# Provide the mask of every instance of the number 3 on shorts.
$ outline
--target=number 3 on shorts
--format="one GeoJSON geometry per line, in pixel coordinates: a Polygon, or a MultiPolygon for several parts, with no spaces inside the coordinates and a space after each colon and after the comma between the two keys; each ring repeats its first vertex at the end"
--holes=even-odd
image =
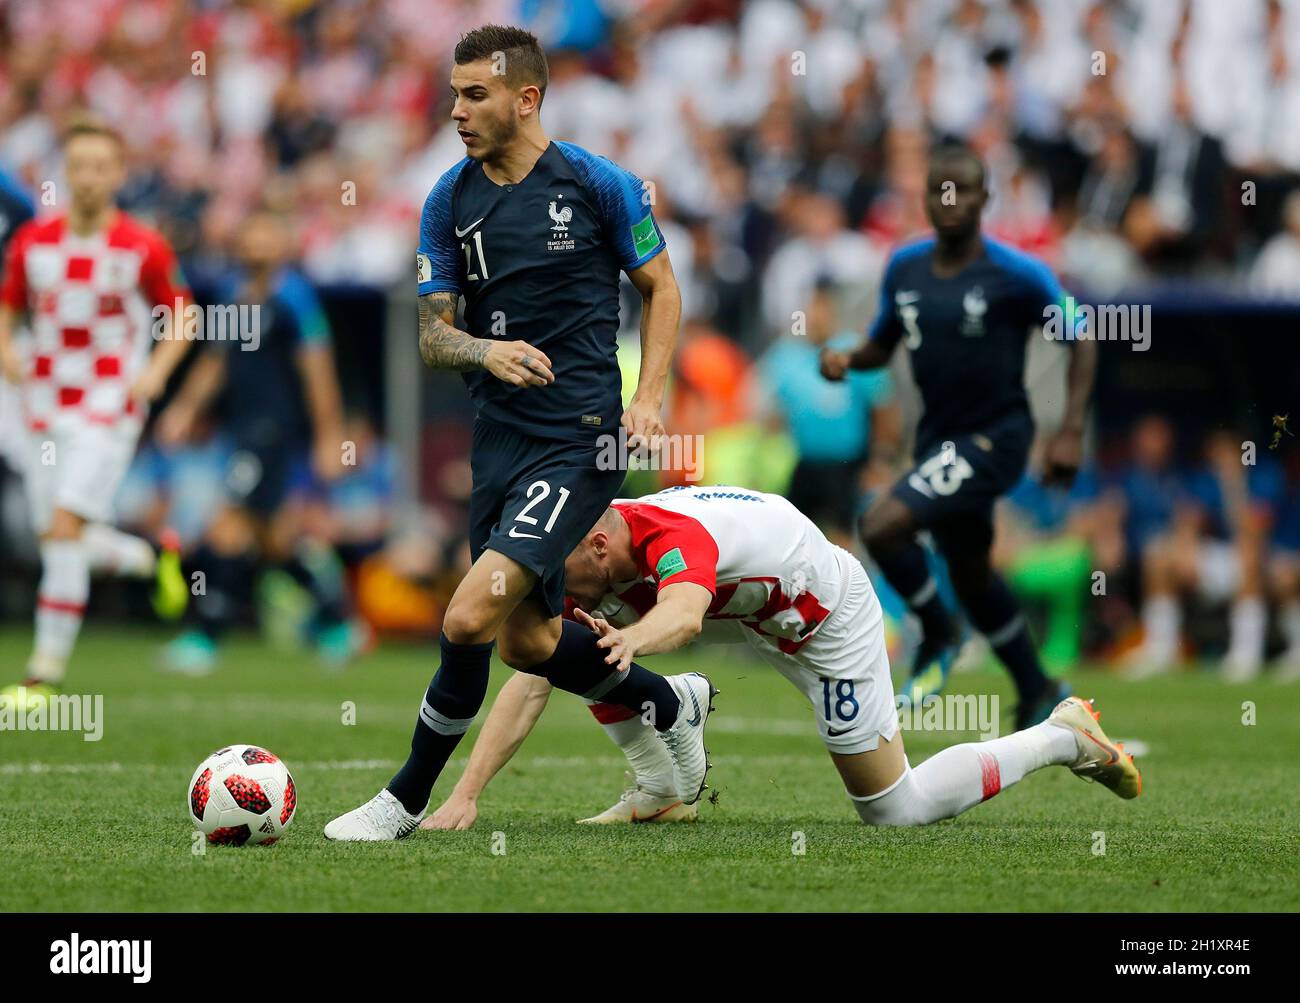
{"type": "MultiPolygon", "coordinates": [[[[533,526],[538,525],[538,519],[528,514],[530,510],[546,499],[551,493],[551,486],[547,481],[539,480],[532,483],[528,488],[526,494],[530,500],[515,518],[514,522],[521,522],[533,526]]],[[[543,528],[544,532],[551,532],[557,519],[571,492],[567,488],[561,487],[558,491],[558,499],[552,511],[543,528]]],[[[515,535],[513,529],[510,535],[515,535]]]]}
{"type": "Polygon", "coordinates": [[[828,723],[848,723],[855,719],[859,710],[859,704],[854,694],[854,681],[850,679],[833,680],[824,676],[822,680],[823,686],[824,716],[828,723]],[[835,683],[834,694],[832,694],[831,682],[835,683]]]}

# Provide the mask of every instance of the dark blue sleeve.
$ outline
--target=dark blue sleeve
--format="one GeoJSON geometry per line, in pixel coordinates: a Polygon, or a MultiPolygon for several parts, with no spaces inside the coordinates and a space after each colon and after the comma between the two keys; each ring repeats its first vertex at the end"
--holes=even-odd
{"type": "Polygon", "coordinates": [[[1054,272],[1044,263],[1027,255],[1018,255],[1016,259],[1016,270],[1024,281],[1024,307],[1026,324],[1036,329],[1043,326],[1051,315],[1059,311],[1062,339],[1068,343],[1076,341],[1086,328],[1085,318],[1077,309],[1077,303],[1063,288],[1054,272]]]}
{"type": "Polygon", "coordinates": [[[465,158],[441,176],[427,197],[421,215],[420,238],[417,256],[417,291],[419,295],[442,291],[461,292],[459,245],[454,235],[453,194],[456,181],[469,159],[465,158]]]}
{"type": "Polygon", "coordinates": [[[890,259],[885,269],[880,288],[880,298],[877,313],[868,332],[868,339],[881,345],[888,349],[892,349],[902,337],[903,329],[896,312],[894,300],[898,257],[896,253],[890,259]]]}
{"type": "Polygon", "coordinates": [[[597,156],[571,143],[557,143],[565,157],[584,180],[596,202],[603,220],[606,236],[612,246],[615,258],[624,271],[631,271],[642,266],[660,253],[667,246],[664,237],[653,215],[651,190],[640,178],[606,158],[597,156]]]}
{"type": "Polygon", "coordinates": [[[287,309],[296,327],[295,343],[300,347],[330,346],[331,340],[331,331],[325,314],[314,289],[304,276],[290,268],[282,273],[278,282],[277,295],[287,309]]]}

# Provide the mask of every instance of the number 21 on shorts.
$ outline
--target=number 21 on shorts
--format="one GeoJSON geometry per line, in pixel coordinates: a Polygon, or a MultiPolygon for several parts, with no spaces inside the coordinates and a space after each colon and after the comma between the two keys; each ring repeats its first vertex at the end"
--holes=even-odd
{"type": "MultiPolygon", "coordinates": [[[[530,500],[515,518],[514,522],[536,527],[539,522],[539,518],[528,514],[532,509],[547,499],[551,493],[551,486],[547,481],[537,480],[529,486],[526,493],[530,500]]],[[[546,522],[542,528],[544,532],[550,533],[571,492],[567,488],[561,487],[558,490],[558,498],[546,522]]],[[[542,538],[534,533],[525,533],[512,526],[509,533],[510,537],[542,538]]]]}

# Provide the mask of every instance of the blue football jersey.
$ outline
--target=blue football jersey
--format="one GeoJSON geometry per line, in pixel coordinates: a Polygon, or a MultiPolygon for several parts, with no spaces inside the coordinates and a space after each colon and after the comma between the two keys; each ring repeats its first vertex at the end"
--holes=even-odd
{"type": "Polygon", "coordinates": [[[1028,337],[1047,321],[1046,308],[1062,304],[1062,289],[1049,267],[1020,251],[984,237],[985,254],[950,278],[938,278],[932,267],[935,240],[931,238],[901,247],[892,256],[884,273],[879,310],[868,337],[891,348],[901,340],[909,352],[911,367],[925,408],[918,430],[917,455],[945,440],[981,431],[994,424],[1022,416],[1026,437],[1032,438],[1032,423],[1023,378],[1028,337]]]}
{"type": "Polygon", "coordinates": [[[649,191],[639,178],[610,161],[569,143],[552,142],[526,177],[516,184],[498,185],[487,177],[480,164],[467,157],[444,174],[430,192],[423,210],[417,268],[419,295],[448,290],[464,298],[465,329],[475,337],[521,340],[543,351],[551,361],[555,382],[546,387],[516,388],[481,370],[463,374],[480,417],[544,438],[583,442],[617,428],[621,415],[621,380],[616,358],[620,272],[639,268],[665,249],[664,238],[653,216],[649,191]]]}

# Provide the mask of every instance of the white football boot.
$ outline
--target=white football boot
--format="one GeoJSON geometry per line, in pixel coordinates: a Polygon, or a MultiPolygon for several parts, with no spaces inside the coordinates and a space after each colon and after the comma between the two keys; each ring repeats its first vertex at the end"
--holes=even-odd
{"type": "Polygon", "coordinates": [[[634,787],[623,793],[617,803],[593,817],[577,820],[577,824],[603,825],[649,823],[694,822],[698,819],[698,806],[684,804],[681,798],[674,795],[660,795],[634,787]]]}
{"type": "Polygon", "coordinates": [[[672,758],[674,785],[684,805],[695,805],[706,787],[705,780],[711,764],[708,760],[708,751],[704,744],[704,732],[709,714],[713,711],[712,699],[718,692],[707,677],[697,672],[664,677],[680,700],[680,709],[673,725],[668,730],[658,733],[672,758]]]}
{"type": "Polygon", "coordinates": [[[409,835],[418,827],[424,811],[417,816],[407,812],[399,800],[385,788],[368,802],[329,822],[324,829],[325,838],[338,841],[392,841],[404,838],[409,835]]]}
{"type": "Polygon", "coordinates": [[[1142,778],[1132,756],[1124,750],[1123,744],[1110,740],[1099,724],[1100,714],[1090,700],[1086,701],[1076,696],[1070,696],[1059,703],[1048,718],[1049,722],[1074,731],[1079,756],[1069,767],[1074,773],[1082,778],[1100,783],[1124,799],[1136,798],[1142,791],[1142,778]]]}

